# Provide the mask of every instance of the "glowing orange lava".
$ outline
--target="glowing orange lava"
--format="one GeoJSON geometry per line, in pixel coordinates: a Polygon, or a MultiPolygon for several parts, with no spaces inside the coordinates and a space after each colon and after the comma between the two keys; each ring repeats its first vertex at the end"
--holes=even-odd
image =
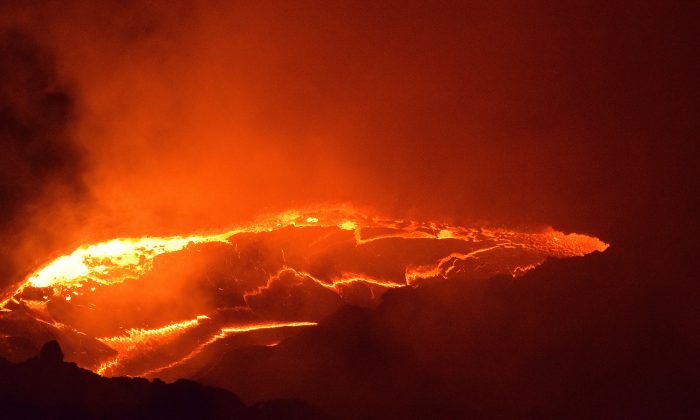
{"type": "MultiPolygon", "coordinates": [[[[132,354],[171,340],[184,331],[199,324],[201,320],[210,319],[206,316],[198,316],[196,319],[173,323],[160,328],[148,330],[138,329],[129,330],[126,335],[114,337],[102,338],[101,341],[118,351],[118,355],[100,365],[94,372],[104,376],[111,376],[121,363],[126,359],[134,356],[132,354]]],[[[176,360],[165,364],[154,369],[147,370],[131,376],[152,377],[157,373],[188,361],[204,350],[209,345],[220,339],[237,334],[269,329],[299,327],[316,326],[317,322],[296,321],[298,322],[272,322],[225,327],[221,328],[204,341],[198,344],[190,351],[176,360]]]]}
{"type": "MultiPolygon", "coordinates": [[[[550,257],[573,257],[604,250],[609,246],[595,237],[578,234],[566,234],[550,229],[534,233],[488,228],[468,228],[440,223],[389,219],[368,215],[350,208],[323,208],[290,211],[218,233],[167,237],[121,238],[97,244],[85,245],[44,265],[28,276],[15,293],[11,305],[3,301],[6,313],[18,308],[65,333],[80,336],[93,331],[93,350],[76,352],[73,356],[81,365],[104,375],[130,375],[153,376],[178,367],[202,354],[213,343],[236,336],[275,330],[282,334],[259,339],[258,345],[276,345],[287,336],[282,332],[299,327],[312,327],[343,303],[372,304],[388,289],[415,286],[432,279],[487,277],[498,273],[519,276],[536,267],[550,257]],[[187,275],[193,276],[198,286],[187,290],[187,275]],[[182,267],[201,267],[193,274],[182,273],[182,267]],[[182,264],[168,271],[169,264],[182,264]],[[174,256],[170,263],[162,258],[174,256]],[[174,301],[160,301],[171,296],[174,301]]],[[[4,326],[0,317],[0,334],[4,326]]]]}

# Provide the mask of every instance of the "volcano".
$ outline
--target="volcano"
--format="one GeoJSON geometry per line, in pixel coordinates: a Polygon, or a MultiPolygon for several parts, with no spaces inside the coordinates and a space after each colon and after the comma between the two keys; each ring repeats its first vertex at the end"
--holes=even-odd
{"type": "Polygon", "coordinates": [[[56,338],[66,351],[66,359],[102,375],[177,378],[192,375],[205,365],[198,357],[212,348],[236,348],[250,346],[273,346],[303,330],[312,328],[347,304],[372,309],[390,289],[417,287],[438,280],[470,281],[486,279],[501,274],[518,277],[550,258],[574,257],[605,250],[608,245],[594,237],[546,229],[533,233],[491,228],[468,228],[442,223],[387,219],[346,207],[290,211],[216,234],[122,239],[83,246],[44,265],[26,279],[5,304],[0,323],[3,334],[0,356],[19,361],[32,355],[43,342],[56,338]]]}
{"type": "Polygon", "coordinates": [[[699,419],[700,284],[697,280],[698,123],[697,8],[693,2],[404,1],[400,2],[77,1],[0,1],[0,418],[294,418],[381,419],[699,419]]]}

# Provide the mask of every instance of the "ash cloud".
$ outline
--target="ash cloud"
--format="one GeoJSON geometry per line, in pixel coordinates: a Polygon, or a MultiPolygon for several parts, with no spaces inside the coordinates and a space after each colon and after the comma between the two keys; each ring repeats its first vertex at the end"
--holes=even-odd
{"type": "Polygon", "coordinates": [[[57,75],[53,56],[30,35],[19,29],[0,28],[0,171],[0,289],[18,279],[60,241],[46,225],[60,223],[60,202],[77,198],[85,193],[82,177],[84,166],[80,150],[70,139],[69,130],[73,120],[74,104],[73,94],[57,75]],[[27,253],[30,243],[35,252],[27,253]],[[32,236],[31,240],[25,240],[24,235],[32,236]]]}

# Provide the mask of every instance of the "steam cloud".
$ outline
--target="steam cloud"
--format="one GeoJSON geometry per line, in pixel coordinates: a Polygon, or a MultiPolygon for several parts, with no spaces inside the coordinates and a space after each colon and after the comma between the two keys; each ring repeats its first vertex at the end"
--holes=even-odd
{"type": "MultiPolygon", "coordinates": [[[[233,388],[251,398],[298,389],[302,397],[317,397],[326,408],[344,410],[343,391],[359,392],[366,381],[376,385],[356,413],[392,412],[391,397],[426,398],[408,407],[427,414],[441,406],[448,417],[461,409],[466,388],[476,417],[502,408],[506,414],[548,403],[527,390],[542,390],[564,409],[578,406],[581,386],[611,407],[640,407],[634,401],[660,402],[656,407],[686,410],[693,400],[689,378],[697,378],[697,304],[696,258],[698,170],[697,65],[687,62],[697,55],[696,14],[664,2],[635,3],[502,2],[431,5],[424,2],[377,3],[333,2],[310,5],[286,1],[246,4],[212,1],[171,4],[164,2],[10,2],[0,4],[0,171],[0,288],[18,280],[55,252],[114,237],[175,234],[225,226],[258,214],[323,201],[351,201],[372,206],[397,217],[445,220],[468,226],[476,219],[511,225],[552,225],[560,230],[590,233],[611,242],[613,254],[546,266],[521,284],[492,282],[397,292],[376,311],[345,311],[327,329],[286,344],[232,357],[224,378],[202,373],[199,379],[233,388]],[[290,373],[288,383],[236,383],[227,379],[254,375],[253,369],[290,373]],[[473,327],[488,340],[474,344],[462,329],[473,327]],[[416,316],[427,304],[439,308],[426,319],[416,316]],[[501,391],[523,398],[500,406],[501,391]],[[328,386],[328,371],[347,382],[328,386]],[[471,304],[483,310],[483,319],[468,312],[471,304]],[[456,369],[441,364],[445,358],[460,361],[456,369]],[[385,340],[370,336],[378,331],[391,333],[385,340]],[[553,360],[571,370],[563,377],[553,360]],[[563,388],[572,399],[555,400],[563,388]],[[501,335],[504,327],[522,335],[501,335]]],[[[271,296],[294,288],[294,278],[281,278],[267,291],[271,296]]]]}
{"type": "Polygon", "coordinates": [[[74,200],[85,192],[82,180],[83,160],[78,148],[69,138],[69,129],[73,114],[73,96],[57,75],[52,57],[29,35],[19,30],[0,30],[0,188],[0,291],[18,277],[41,257],[41,253],[51,249],[51,244],[58,240],[54,232],[47,231],[47,224],[58,224],[61,207],[56,203],[74,200]],[[35,240],[24,238],[23,235],[32,235],[35,240]],[[25,248],[34,247],[30,255],[25,248]],[[35,239],[40,234],[42,245],[35,239]]]}
{"type": "MultiPolygon", "coordinates": [[[[109,1],[97,3],[11,2],[3,5],[3,23],[13,23],[56,57],[57,78],[50,62],[37,63],[47,75],[70,84],[73,121],[70,137],[84,152],[85,170],[81,175],[91,199],[62,221],[64,252],[77,244],[115,237],[188,233],[200,229],[215,229],[265,213],[320,202],[353,201],[401,218],[453,221],[464,226],[484,221],[514,225],[552,225],[563,230],[589,233],[618,242],[647,234],[649,222],[675,223],[672,214],[681,212],[689,190],[681,186],[691,169],[692,146],[686,141],[697,121],[686,110],[697,89],[687,87],[694,74],[682,61],[693,52],[685,41],[693,26],[688,16],[651,4],[634,11],[645,19],[633,19],[626,5],[573,6],[501,2],[486,6],[462,2],[435,8],[420,2],[402,2],[401,7],[350,2],[308,5],[273,2],[234,5],[216,1],[170,3],[109,1]],[[661,34],[658,44],[646,42],[648,32],[661,34]]],[[[67,204],[54,199],[52,209],[67,204]]]]}

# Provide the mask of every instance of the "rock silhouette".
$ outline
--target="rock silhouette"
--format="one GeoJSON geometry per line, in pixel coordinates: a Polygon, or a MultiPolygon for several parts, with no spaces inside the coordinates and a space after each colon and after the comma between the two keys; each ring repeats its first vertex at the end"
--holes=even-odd
{"type": "Polygon", "coordinates": [[[387,292],[377,309],[344,308],[326,321],[273,347],[239,348],[211,355],[205,369],[190,378],[199,382],[232,390],[246,400],[297,397],[341,418],[593,419],[597,418],[688,419],[700,417],[697,380],[699,376],[697,326],[698,283],[684,280],[694,276],[671,247],[649,246],[610,250],[575,259],[552,260],[518,280],[505,275],[482,281],[437,281],[415,288],[398,289],[387,292]]]}
{"type": "Polygon", "coordinates": [[[64,355],[62,351],[58,342],[53,340],[44,344],[40,351],[39,358],[42,361],[48,363],[55,364],[63,362],[64,355]]]}
{"type": "Polygon", "coordinates": [[[29,359],[21,363],[12,363],[0,358],[0,416],[4,419],[27,418],[78,419],[120,419],[124,418],[139,419],[178,418],[217,419],[317,419],[327,418],[321,412],[305,403],[297,400],[263,402],[247,408],[236,395],[226,390],[206,386],[187,380],[181,380],[168,384],[156,379],[152,382],[142,378],[130,378],[126,377],[106,378],[80,368],[76,364],[63,362],[63,353],[57,342],[51,341],[43,346],[38,357],[29,359]]]}

